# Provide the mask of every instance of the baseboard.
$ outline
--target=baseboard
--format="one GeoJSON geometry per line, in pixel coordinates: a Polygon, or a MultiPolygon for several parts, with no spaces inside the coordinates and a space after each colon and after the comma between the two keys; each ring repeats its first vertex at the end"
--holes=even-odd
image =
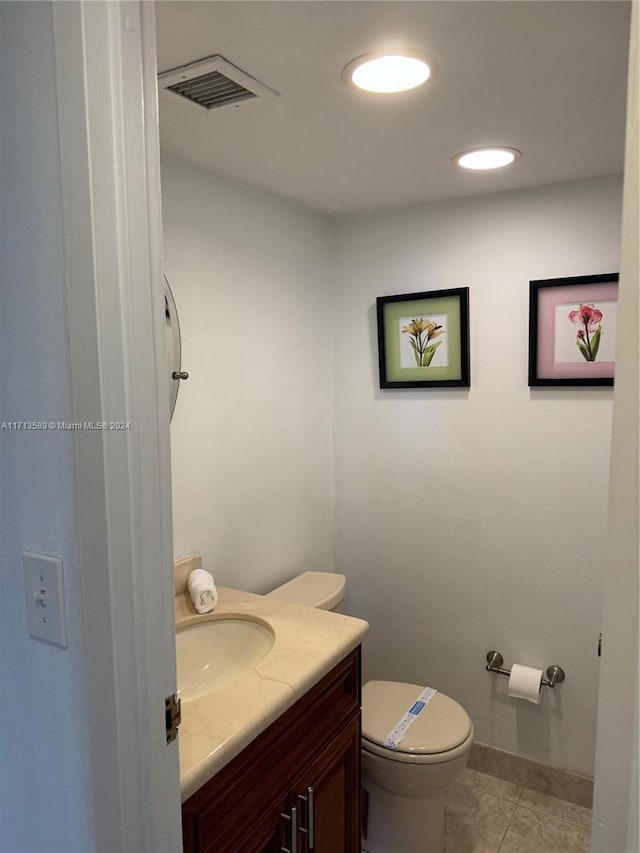
{"type": "Polygon", "coordinates": [[[468,766],[472,769],[512,782],[521,786],[547,794],[587,808],[592,808],[593,792],[593,779],[589,777],[521,757],[474,741],[468,766]]]}

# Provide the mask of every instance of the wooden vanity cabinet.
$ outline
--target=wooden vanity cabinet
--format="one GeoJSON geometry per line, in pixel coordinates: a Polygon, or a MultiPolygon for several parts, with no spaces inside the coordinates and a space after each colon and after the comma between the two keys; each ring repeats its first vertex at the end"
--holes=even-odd
{"type": "Polygon", "coordinates": [[[184,803],[182,809],[184,853],[280,853],[287,850],[299,853],[360,853],[360,648],[346,657],[244,750],[184,803]]]}

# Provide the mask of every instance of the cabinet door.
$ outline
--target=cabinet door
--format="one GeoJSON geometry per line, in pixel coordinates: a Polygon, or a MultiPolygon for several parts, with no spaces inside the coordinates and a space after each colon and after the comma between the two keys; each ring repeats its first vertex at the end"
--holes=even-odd
{"type": "Polygon", "coordinates": [[[201,838],[192,846],[184,844],[184,852],[193,851],[193,853],[278,853],[290,846],[291,829],[284,816],[290,814],[289,797],[275,792],[263,792],[263,808],[243,809],[241,803],[237,808],[228,802],[230,822],[221,821],[218,832],[209,832],[205,838],[201,838]]]}
{"type": "Polygon", "coordinates": [[[303,853],[360,853],[360,720],[358,716],[348,725],[307,769],[299,778],[294,787],[294,799],[298,809],[299,839],[299,850],[303,853]]]}

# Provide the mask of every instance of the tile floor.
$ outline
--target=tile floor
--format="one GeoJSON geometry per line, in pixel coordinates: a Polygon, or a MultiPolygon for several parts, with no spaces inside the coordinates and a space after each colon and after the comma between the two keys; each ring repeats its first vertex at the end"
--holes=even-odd
{"type": "Polygon", "coordinates": [[[591,810],[475,770],[467,768],[458,782],[447,791],[445,796],[446,842],[445,853],[551,853],[558,850],[567,853],[589,853],[591,826],[591,810]]]}

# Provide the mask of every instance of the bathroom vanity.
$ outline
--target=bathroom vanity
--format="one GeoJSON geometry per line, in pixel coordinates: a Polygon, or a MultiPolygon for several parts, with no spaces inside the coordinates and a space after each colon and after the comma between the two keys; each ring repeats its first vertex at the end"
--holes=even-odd
{"type": "Polygon", "coordinates": [[[176,630],[207,620],[256,619],[273,630],[274,640],[271,650],[247,672],[200,697],[183,703],[179,740],[180,752],[184,852],[191,853],[276,853],[287,850],[299,853],[360,853],[360,643],[369,626],[361,620],[231,590],[219,589],[220,602],[212,616],[197,616],[186,596],[176,597],[176,630]]]}
{"type": "Polygon", "coordinates": [[[185,853],[233,853],[237,851],[279,853],[284,849],[325,853],[360,853],[359,815],[360,761],[360,682],[359,649],[350,654],[252,743],[183,804],[183,840],[185,853]]]}

